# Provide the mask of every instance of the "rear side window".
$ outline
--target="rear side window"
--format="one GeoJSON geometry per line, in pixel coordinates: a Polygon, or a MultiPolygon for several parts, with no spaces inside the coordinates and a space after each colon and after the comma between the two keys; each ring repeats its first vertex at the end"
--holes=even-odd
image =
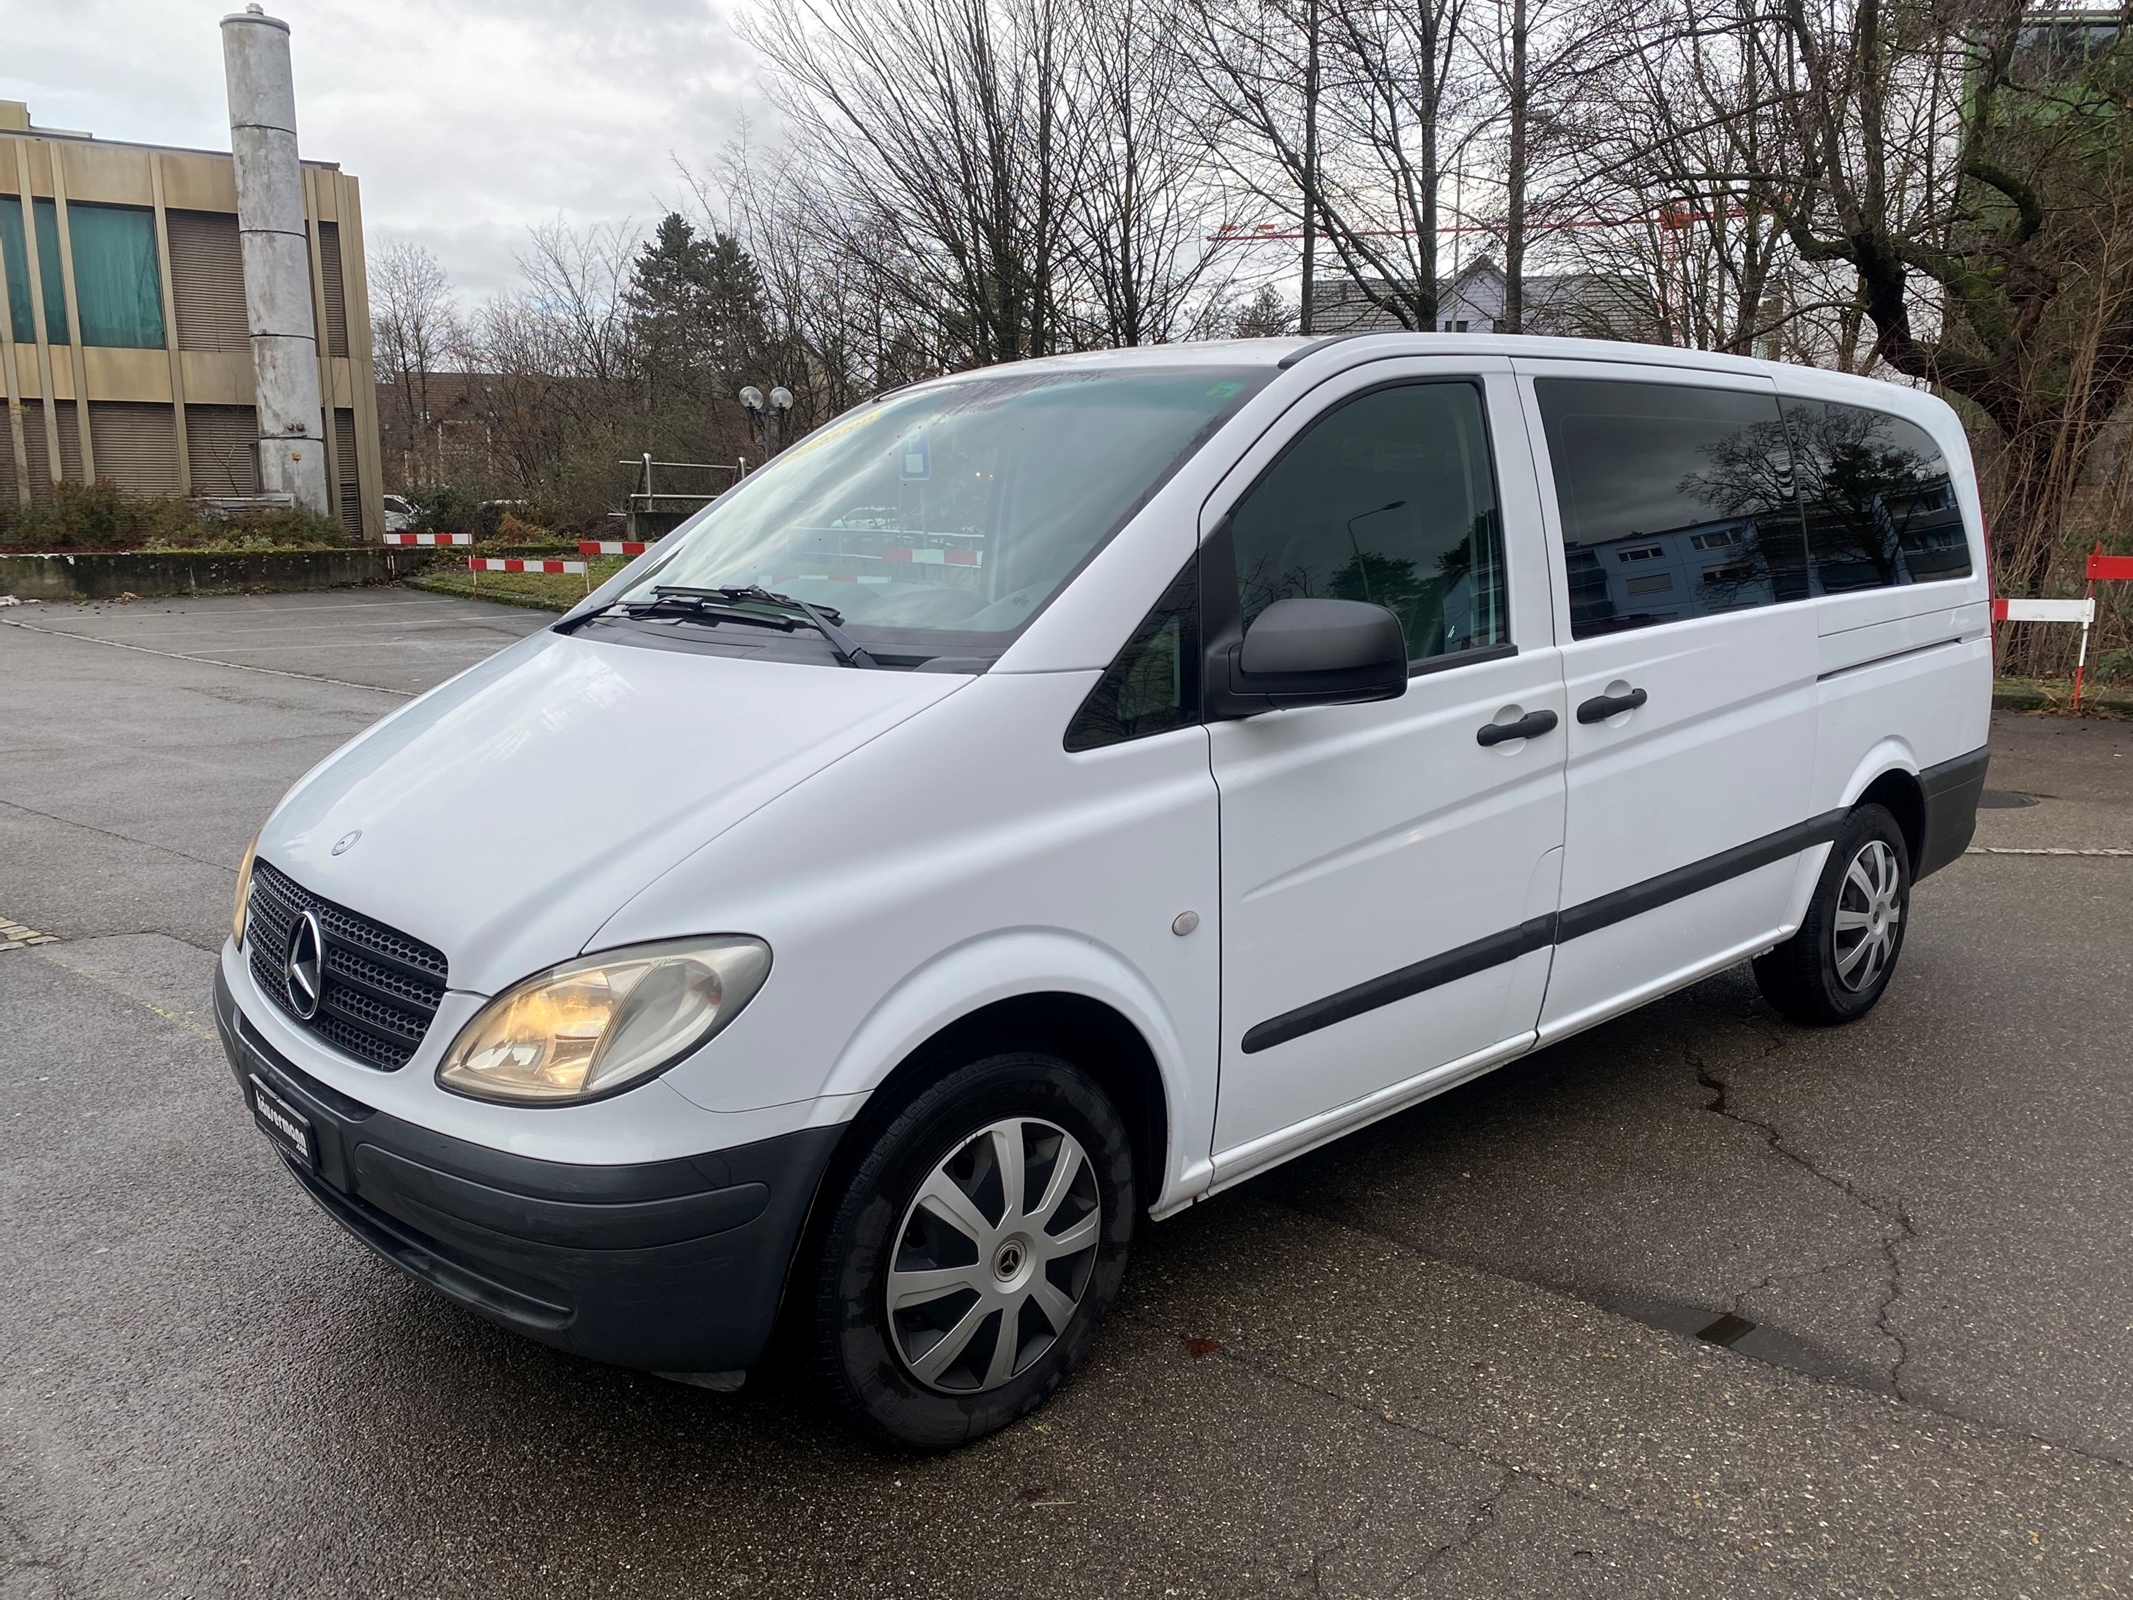
{"type": "Polygon", "coordinates": [[[1781,403],[1789,427],[1813,568],[1822,592],[1832,593],[1968,576],[1972,570],[1968,542],[1946,460],[1927,432],[1909,421],[1870,408],[1787,397],[1781,403]]]}
{"type": "Polygon", "coordinates": [[[1246,625],[1270,604],[1287,597],[1338,598],[1379,603],[1400,617],[1411,662],[1509,643],[1500,521],[1480,389],[1469,381],[1400,384],[1358,395],[1316,420],[1257,482],[1231,514],[1240,613],[1246,625]]]}
{"type": "Polygon", "coordinates": [[[1573,637],[1582,638],[1807,597],[1810,589],[1786,430],[1774,396],[1740,391],[1610,380],[1538,379],[1535,384],[1555,480],[1566,555],[1573,637]]]}

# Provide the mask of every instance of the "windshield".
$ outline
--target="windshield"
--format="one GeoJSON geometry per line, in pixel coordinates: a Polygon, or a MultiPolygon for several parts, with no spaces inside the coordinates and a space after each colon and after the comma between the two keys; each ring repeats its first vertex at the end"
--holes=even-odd
{"type": "Polygon", "coordinates": [[[1227,415],[1271,376],[1271,369],[1208,366],[972,377],[864,405],[804,438],[667,539],[662,559],[620,598],[649,599],[658,588],[758,587],[836,611],[851,635],[888,657],[995,656],[1227,415]]]}

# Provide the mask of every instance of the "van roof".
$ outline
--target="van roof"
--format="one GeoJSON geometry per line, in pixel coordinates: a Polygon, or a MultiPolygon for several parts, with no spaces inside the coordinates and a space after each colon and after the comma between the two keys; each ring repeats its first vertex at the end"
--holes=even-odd
{"type": "Polygon", "coordinates": [[[1905,385],[1800,364],[1776,362],[1718,352],[1622,341],[1478,333],[1372,331],[1317,338],[1290,337],[1196,342],[1089,351],[1038,358],[1013,364],[1016,368],[1042,371],[1124,366],[1243,365],[1294,367],[1323,359],[1333,366],[1390,355],[1485,355],[1542,360],[1577,360],[1771,377],[1792,392],[1890,404],[1892,391],[1937,405],[1928,392],[1905,385]]]}

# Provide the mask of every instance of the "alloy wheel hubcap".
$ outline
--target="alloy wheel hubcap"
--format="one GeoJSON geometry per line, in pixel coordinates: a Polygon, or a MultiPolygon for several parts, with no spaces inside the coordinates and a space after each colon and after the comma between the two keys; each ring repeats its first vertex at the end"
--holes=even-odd
{"type": "Polygon", "coordinates": [[[1886,971],[1895,954],[1902,916],[1900,864],[1888,843],[1877,839],[1868,842],[1854,857],[1841,884],[1834,922],[1834,954],[1837,977],[1847,990],[1857,993],[1870,988],[1886,971]]]}
{"type": "Polygon", "coordinates": [[[1058,1125],[1030,1117],[993,1122],[962,1141],[937,1164],[908,1205],[894,1243],[887,1285],[888,1324],[898,1357],[917,1380],[943,1393],[968,1394],[994,1389],[1027,1370],[1062,1336],[1089,1285],[1101,1236],[1101,1200],[1092,1165],[1079,1141],[1058,1125]]]}

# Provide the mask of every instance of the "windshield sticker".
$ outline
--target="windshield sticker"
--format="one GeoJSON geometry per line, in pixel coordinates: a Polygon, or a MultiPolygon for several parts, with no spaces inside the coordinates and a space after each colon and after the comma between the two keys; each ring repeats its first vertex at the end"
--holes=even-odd
{"type": "Polygon", "coordinates": [[[917,431],[905,437],[900,446],[900,477],[904,482],[921,482],[930,479],[930,452],[925,431],[917,431]]]}

